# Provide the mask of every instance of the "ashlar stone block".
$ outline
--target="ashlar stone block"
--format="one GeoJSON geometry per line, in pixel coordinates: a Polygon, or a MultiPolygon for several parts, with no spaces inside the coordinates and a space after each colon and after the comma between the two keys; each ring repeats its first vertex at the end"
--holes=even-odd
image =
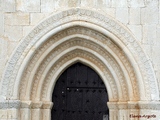
{"type": "Polygon", "coordinates": [[[115,17],[116,10],[114,9],[116,8],[103,8],[103,9],[106,13],[106,14],[111,16],[114,17],[115,17]]]}
{"type": "Polygon", "coordinates": [[[3,12],[1,11],[6,12],[15,12],[16,4],[15,0],[0,0],[0,11],[3,12]]]}
{"type": "Polygon", "coordinates": [[[29,25],[29,20],[30,22],[29,18],[29,14],[27,13],[9,13],[5,14],[5,24],[8,25],[29,25]]]}
{"type": "Polygon", "coordinates": [[[0,36],[3,36],[4,32],[4,14],[0,12],[0,36]]]}
{"type": "Polygon", "coordinates": [[[40,2],[41,4],[40,0],[17,0],[17,4],[15,5],[17,5],[17,9],[18,11],[27,12],[40,12],[40,11],[41,7],[40,9],[41,5],[40,2]]]}
{"type": "Polygon", "coordinates": [[[23,31],[22,26],[10,26],[6,25],[5,28],[5,36],[8,37],[9,40],[14,41],[19,41],[23,36],[23,31]]]}
{"type": "Polygon", "coordinates": [[[160,25],[158,25],[157,28],[157,36],[156,43],[160,43],[160,25]]]}
{"type": "Polygon", "coordinates": [[[19,42],[13,41],[9,41],[8,44],[7,55],[10,56],[13,52],[13,51],[16,47],[19,42]]]}
{"type": "Polygon", "coordinates": [[[15,12],[16,10],[16,1],[14,0],[5,0],[4,5],[4,11],[7,12],[15,12]]]}
{"type": "Polygon", "coordinates": [[[140,7],[144,7],[145,5],[145,1],[143,0],[129,0],[128,3],[129,7],[140,8],[140,7]]]}
{"type": "Polygon", "coordinates": [[[31,13],[30,16],[31,21],[30,22],[31,25],[37,25],[40,21],[50,15],[46,13],[31,13]]]}
{"type": "Polygon", "coordinates": [[[0,11],[3,12],[4,8],[4,4],[3,0],[0,0],[0,11]]]}
{"type": "Polygon", "coordinates": [[[129,23],[128,22],[128,8],[116,8],[116,19],[125,24],[129,23]]]}
{"type": "Polygon", "coordinates": [[[147,55],[148,56],[150,57],[148,58],[152,58],[152,45],[142,44],[141,44],[143,49],[147,55]]]}
{"type": "Polygon", "coordinates": [[[90,7],[95,7],[96,5],[95,6],[96,2],[95,0],[81,0],[81,6],[83,7],[87,7],[85,6],[90,7]]]}
{"type": "Polygon", "coordinates": [[[132,32],[134,35],[136,39],[137,37],[137,39],[140,43],[142,39],[142,26],[140,25],[128,25],[128,27],[132,32]]]}
{"type": "Polygon", "coordinates": [[[68,0],[68,7],[79,7],[81,3],[81,0],[68,0]]]}
{"type": "Polygon", "coordinates": [[[128,5],[127,0],[118,0],[118,1],[116,0],[112,0],[112,7],[128,7],[128,5]]]}
{"type": "Polygon", "coordinates": [[[129,24],[140,24],[140,15],[141,17],[140,12],[140,8],[130,8],[129,11],[129,24]]]}
{"type": "Polygon", "coordinates": [[[111,0],[97,0],[97,7],[103,9],[110,7],[111,7],[111,0]]]}
{"type": "Polygon", "coordinates": [[[154,45],[152,45],[152,56],[154,68],[157,72],[158,71],[160,70],[160,61],[159,63],[160,59],[160,56],[159,58],[160,54],[160,50],[159,52],[160,44],[160,24],[158,27],[157,25],[157,29],[156,33],[157,31],[157,36],[155,37],[157,37],[154,45]]]}
{"type": "MultiPolygon", "coordinates": [[[[55,7],[58,8],[58,5],[57,0],[41,0],[41,12],[53,12],[55,9],[55,7]]],[[[62,2],[65,0],[60,1],[62,2]]]]}
{"type": "MultiPolygon", "coordinates": [[[[6,60],[7,56],[7,40],[4,38],[0,38],[0,78],[4,70],[6,60]]],[[[1,99],[0,98],[0,100],[1,100],[1,99]]]]}
{"type": "Polygon", "coordinates": [[[23,29],[23,36],[25,36],[32,30],[33,26],[24,26],[23,29]]]}
{"type": "Polygon", "coordinates": [[[141,8],[141,24],[158,24],[158,17],[159,11],[158,7],[155,6],[154,8],[154,6],[152,7],[141,8]]]}
{"type": "Polygon", "coordinates": [[[160,44],[159,42],[159,44],[152,46],[152,50],[153,48],[152,53],[152,57],[154,69],[158,71],[160,70],[160,61],[159,63],[160,60],[160,56],[159,58],[160,54],[160,50],[159,52],[160,48],[159,50],[160,46],[159,48],[160,44]]]}
{"type": "Polygon", "coordinates": [[[146,7],[158,7],[159,1],[160,0],[145,0],[144,2],[146,7]]]}
{"type": "Polygon", "coordinates": [[[156,38],[157,35],[157,32],[156,25],[143,25],[143,38],[142,43],[144,44],[153,45],[157,44],[156,43],[157,36],[156,38]]]}

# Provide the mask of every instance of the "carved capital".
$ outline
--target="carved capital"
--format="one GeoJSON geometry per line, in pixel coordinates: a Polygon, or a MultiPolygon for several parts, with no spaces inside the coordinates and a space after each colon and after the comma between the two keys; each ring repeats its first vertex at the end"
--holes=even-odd
{"type": "Polygon", "coordinates": [[[31,108],[34,109],[41,109],[41,108],[43,104],[41,101],[36,101],[32,102],[31,108]]]}
{"type": "Polygon", "coordinates": [[[117,102],[107,102],[108,107],[110,110],[115,109],[115,110],[118,109],[117,102]]]}
{"type": "Polygon", "coordinates": [[[134,101],[129,101],[128,104],[128,109],[139,109],[138,102],[134,101]]]}
{"type": "Polygon", "coordinates": [[[13,108],[17,109],[20,108],[20,104],[21,104],[19,100],[5,100],[7,101],[0,102],[0,109],[6,109],[13,108]]]}
{"type": "Polygon", "coordinates": [[[21,104],[21,108],[31,108],[31,101],[22,101],[21,104]]]}
{"type": "Polygon", "coordinates": [[[156,110],[160,110],[160,102],[158,101],[139,101],[138,104],[140,109],[145,109],[156,110]]]}
{"type": "Polygon", "coordinates": [[[53,106],[53,102],[50,102],[46,101],[48,102],[43,102],[42,109],[51,109],[53,106]]]}

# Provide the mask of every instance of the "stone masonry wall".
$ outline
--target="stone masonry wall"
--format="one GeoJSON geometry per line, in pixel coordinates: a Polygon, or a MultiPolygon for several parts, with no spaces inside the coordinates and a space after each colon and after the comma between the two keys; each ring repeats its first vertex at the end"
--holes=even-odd
{"type": "Polygon", "coordinates": [[[73,7],[80,7],[102,11],[116,19],[122,23],[131,30],[135,37],[140,43],[144,50],[151,60],[153,64],[154,69],[156,73],[156,76],[159,81],[159,87],[160,85],[160,28],[160,0],[0,0],[0,77],[1,77],[8,59],[14,49],[22,39],[28,32],[42,20],[46,18],[50,15],[56,12],[67,9],[73,7]]]}

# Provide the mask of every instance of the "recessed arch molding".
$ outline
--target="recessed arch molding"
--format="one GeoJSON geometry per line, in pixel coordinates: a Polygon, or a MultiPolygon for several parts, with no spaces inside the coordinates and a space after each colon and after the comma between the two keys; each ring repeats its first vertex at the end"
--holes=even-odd
{"type": "Polygon", "coordinates": [[[95,70],[99,75],[103,81],[108,92],[109,98],[108,106],[110,110],[110,119],[114,119],[116,117],[119,119],[124,117],[128,120],[129,114],[138,114],[140,109],[145,112],[145,109],[149,109],[160,110],[159,102],[153,103],[151,102],[159,100],[159,93],[158,86],[154,71],[150,60],[146,55],[140,45],[129,30],[120,23],[107,15],[96,11],[78,8],[74,8],[63,11],[54,14],[40,23],[22,40],[13,53],[8,62],[3,76],[1,81],[0,92],[0,110],[15,108],[7,116],[7,119],[9,115],[12,119],[33,120],[37,119],[39,120],[50,119],[50,110],[54,104],[51,99],[56,81],[63,71],[76,62],[81,62],[95,70]],[[135,111],[127,111],[132,109],[135,111]],[[121,114],[116,114],[124,112],[121,114]]]}

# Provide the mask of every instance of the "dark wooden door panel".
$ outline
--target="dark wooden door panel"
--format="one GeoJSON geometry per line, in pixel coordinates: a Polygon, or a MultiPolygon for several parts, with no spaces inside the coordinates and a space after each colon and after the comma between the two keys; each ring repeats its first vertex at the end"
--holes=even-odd
{"type": "Polygon", "coordinates": [[[104,115],[108,115],[109,111],[107,105],[108,97],[107,92],[102,80],[100,78],[98,74],[90,68],[80,63],[76,63],[63,72],[63,74],[61,75],[56,83],[52,97],[54,104],[53,108],[52,109],[52,117],[51,115],[52,120],[103,120],[104,115]]]}

